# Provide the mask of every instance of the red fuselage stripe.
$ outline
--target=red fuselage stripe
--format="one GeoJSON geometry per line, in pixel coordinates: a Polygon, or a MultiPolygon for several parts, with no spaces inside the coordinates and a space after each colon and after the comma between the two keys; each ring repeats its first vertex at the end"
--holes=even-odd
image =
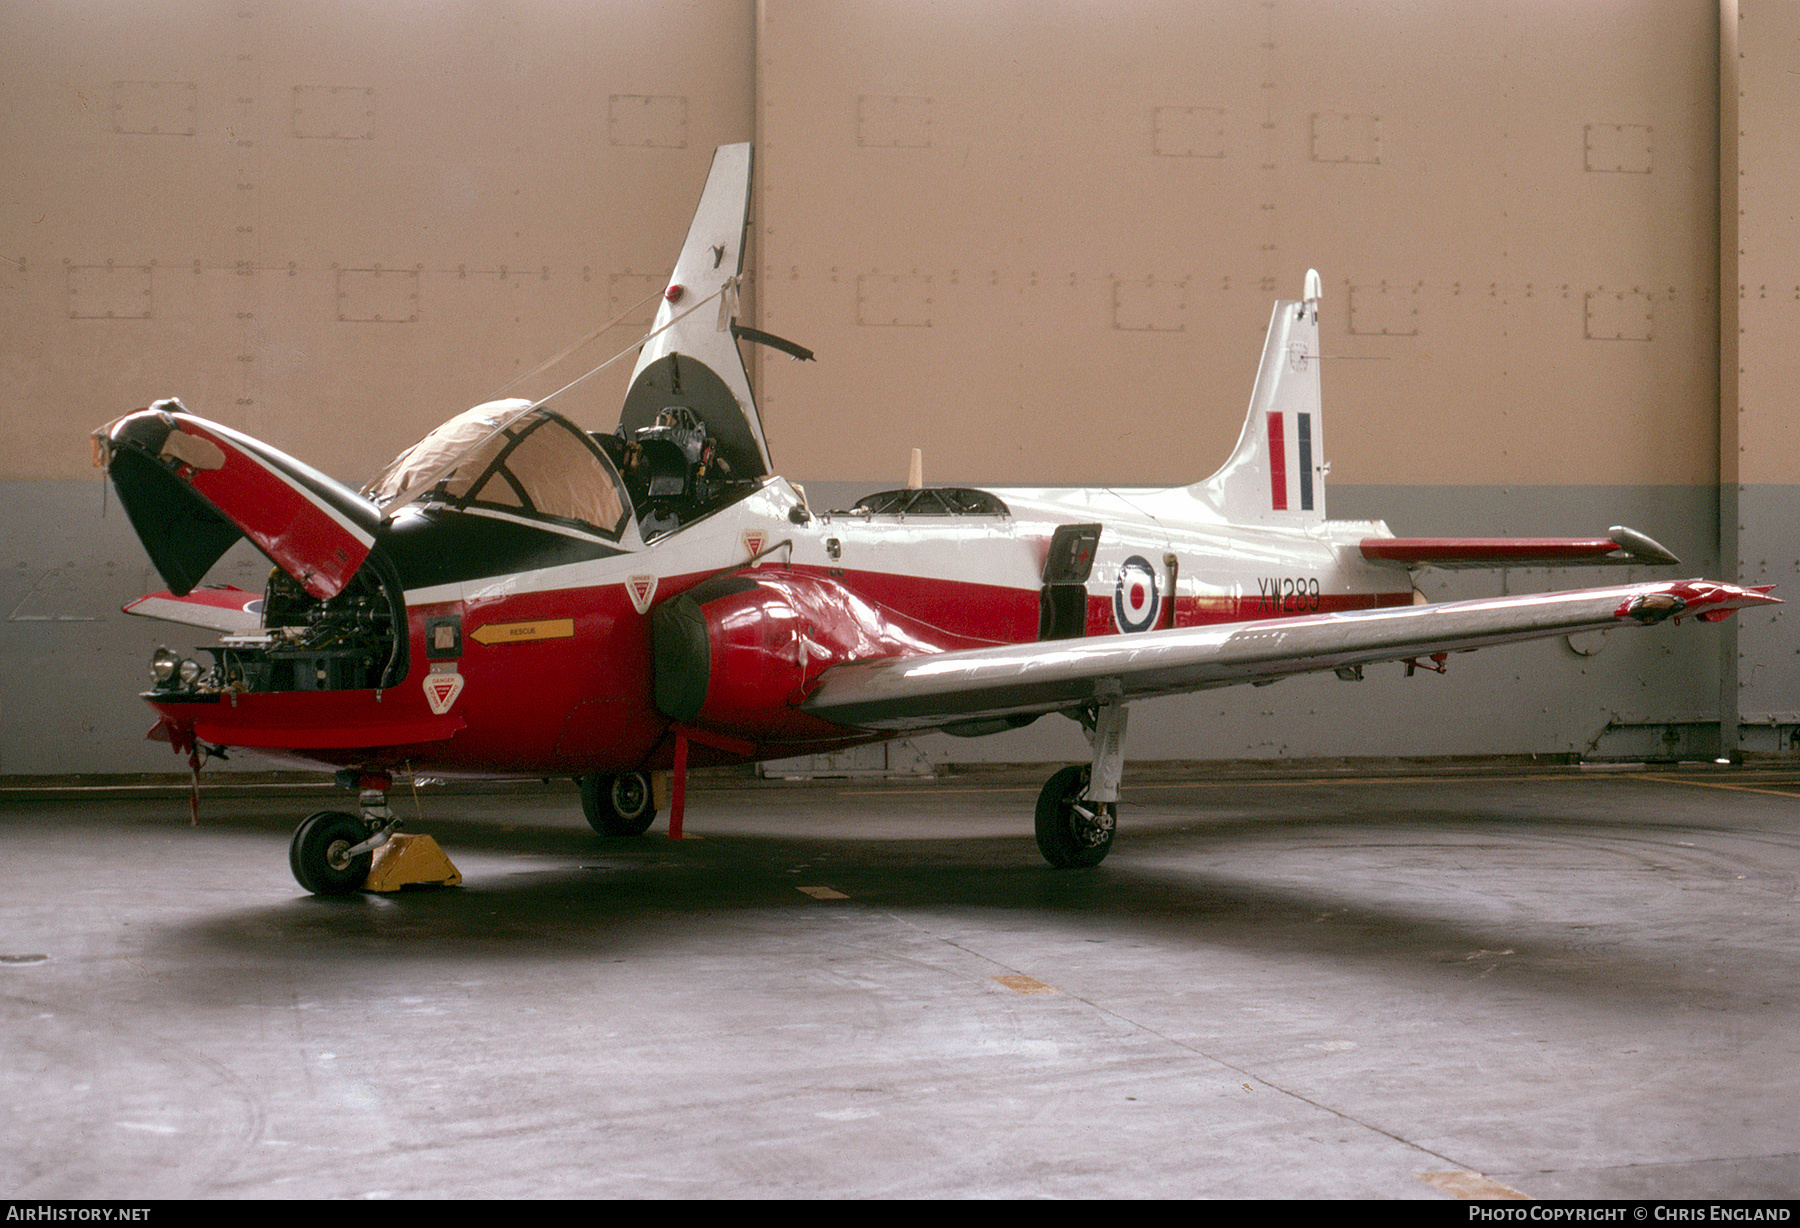
{"type": "MultiPolygon", "coordinates": [[[[204,742],[257,748],[341,766],[393,766],[409,762],[416,771],[544,775],[668,767],[672,759],[668,719],[653,708],[650,622],[634,610],[624,581],[601,585],[414,606],[408,611],[413,669],[407,680],[384,691],[260,693],[218,697],[209,703],[151,703],[171,724],[196,731],[204,742]],[[442,715],[428,708],[426,619],[461,617],[462,653],[453,663],[465,684],[442,715]],[[520,623],[548,619],[573,619],[573,636],[485,643],[474,633],[491,623],[520,623]]],[[[794,568],[791,572],[835,580],[866,601],[873,589],[898,621],[928,619],[945,649],[1035,639],[1039,591],[887,573],[838,574],[827,568],[794,568]]],[[[1270,576],[1241,594],[1177,596],[1172,623],[1183,627],[1410,604],[1412,591],[1348,594],[1319,591],[1295,577],[1270,576]]],[[[735,733],[729,750],[695,741],[688,748],[696,764],[825,751],[869,740],[869,734],[800,724],[760,738],[735,733]]],[[[1111,594],[1089,594],[1088,634],[1117,635],[1111,594]]],[[[699,576],[664,576],[657,595],[687,590],[699,576]]]]}

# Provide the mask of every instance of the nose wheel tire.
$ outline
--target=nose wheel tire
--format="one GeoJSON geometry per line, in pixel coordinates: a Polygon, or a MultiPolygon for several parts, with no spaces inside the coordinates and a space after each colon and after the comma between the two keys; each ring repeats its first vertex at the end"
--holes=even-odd
{"type": "Polygon", "coordinates": [[[1052,866],[1060,869],[1092,867],[1099,864],[1111,849],[1116,827],[1116,803],[1099,803],[1086,800],[1091,768],[1085,764],[1063,768],[1051,777],[1040,794],[1036,809],[1036,839],[1040,852],[1052,866]]]}
{"type": "Polygon", "coordinates": [[[315,895],[328,896],[349,894],[360,888],[369,874],[374,855],[369,850],[351,857],[347,851],[369,837],[369,826],[363,819],[347,813],[326,811],[312,814],[296,830],[290,846],[290,867],[299,885],[315,895]]]}
{"type": "Polygon", "coordinates": [[[647,831],[656,817],[656,812],[650,779],[645,773],[624,773],[615,775],[590,775],[579,778],[583,809],[588,822],[599,835],[610,837],[638,836],[647,831]]]}

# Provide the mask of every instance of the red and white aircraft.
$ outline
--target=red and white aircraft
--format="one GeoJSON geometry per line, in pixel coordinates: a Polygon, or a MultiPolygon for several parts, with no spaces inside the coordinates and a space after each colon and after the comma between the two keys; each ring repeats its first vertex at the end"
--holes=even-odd
{"type": "Polygon", "coordinates": [[[1773,599],[1765,590],[1695,579],[1426,605],[1414,590],[1411,568],[1677,562],[1653,541],[1622,527],[1589,539],[1401,539],[1380,523],[1327,520],[1315,274],[1301,300],[1276,303],[1242,437],[1213,476],[1175,489],[898,489],[870,495],[843,512],[809,508],[801,490],[775,475],[738,347],[739,339],[804,350],[735,323],[752,161],[748,145],[721,148],[612,434],[590,433],[540,402],[495,401],[452,418],[358,492],[257,441],[163,401],[96,432],[99,455],[167,589],[126,608],[224,632],[204,663],[160,649],[152,662],[155,729],[193,764],[227,746],[339,769],[339,782],[361,790],[362,814],[317,813],[298,828],[289,859],[302,886],[326,894],[356,890],[396,823],[384,799],[395,775],[576,776],[589,820],[603,834],[641,834],[655,815],[652,773],[672,772],[671,827],[678,833],[686,767],[816,753],[923,729],[974,735],[1020,726],[1050,712],[1077,718],[1092,738],[1092,761],[1054,773],[1036,805],[1038,847],[1055,867],[1097,865],[1112,845],[1130,701],[1328,669],[1350,678],[1375,661],[1441,670],[1446,654],[1499,643],[1692,616],[1709,621],[1773,599]],[[208,568],[245,536],[276,565],[265,594],[199,587],[208,568]]]}

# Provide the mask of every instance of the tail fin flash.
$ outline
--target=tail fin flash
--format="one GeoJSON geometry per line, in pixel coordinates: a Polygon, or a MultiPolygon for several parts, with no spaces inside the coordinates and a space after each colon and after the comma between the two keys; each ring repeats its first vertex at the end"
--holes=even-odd
{"type": "Polygon", "coordinates": [[[772,471],[761,424],[731,325],[737,312],[737,285],[743,268],[752,168],[750,144],[719,146],[674,272],[657,314],[651,338],[642,348],[621,413],[621,425],[627,433],[654,423],[667,408],[686,407],[706,425],[737,477],[755,477],[772,471]]]}
{"type": "Polygon", "coordinates": [[[1232,456],[1218,471],[1189,490],[1233,522],[1306,525],[1324,521],[1326,513],[1321,401],[1319,373],[1318,308],[1321,294],[1319,274],[1309,269],[1302,301],[1280,301],[1275,305],[1247,418],[1232,456]]]}

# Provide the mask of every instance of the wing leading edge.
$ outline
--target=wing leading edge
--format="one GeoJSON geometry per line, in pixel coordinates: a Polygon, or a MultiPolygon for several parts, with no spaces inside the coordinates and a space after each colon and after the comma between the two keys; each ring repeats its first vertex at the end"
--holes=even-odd
{"type": "Polygon", "coordinates": [[[801,706],[812,715],[847,727],[896,731],[919,730],[1075,708],[1106,694],[1125,699],[1159,696],[1446,653],[1583,631],[1691,617],[1717,622],[1739,608],[1780,602],[1763,588],[1749,588],[1697,579],[1226,624],[842,664],[831,668],[801,706]]]}

